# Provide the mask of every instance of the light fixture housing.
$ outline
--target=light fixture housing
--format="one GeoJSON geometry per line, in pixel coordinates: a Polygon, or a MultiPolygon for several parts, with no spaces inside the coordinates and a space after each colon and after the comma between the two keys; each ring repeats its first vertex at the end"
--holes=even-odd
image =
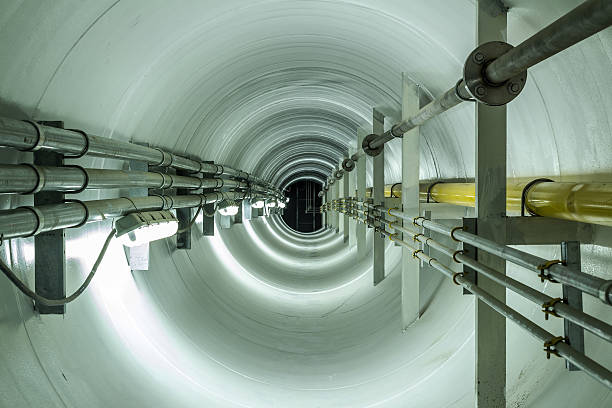
{"type": "Polygon", "coordinates": [[[142,245],[146,243],[169,237],[177,233],[178,227],[178,220],[172,212],[164,210],[165,211],[153,211],[133,213],[118,219],[115,223],[116,232],[115,237],[125,246],[132,247],[142,245]]]}
{"type": "Polygon", "coordinates": [[[256,209],[263,208],[265,205],[265,201],[263,200],[251,200],[251,207],[254,208],[258,208],[256,209]]]}
{"type": "Polygon", "coordinates": [[[219,214],[223,215],[228,216],[236,215],[238,213],[239,209],[239,205],[236,201],[230,200],[223,200],[219,205],[218,210],[219,214]]]}

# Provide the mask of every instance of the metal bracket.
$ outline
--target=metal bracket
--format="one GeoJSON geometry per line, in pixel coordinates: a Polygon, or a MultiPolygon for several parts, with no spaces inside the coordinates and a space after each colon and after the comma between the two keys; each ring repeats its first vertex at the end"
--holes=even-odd
{"type": "Polygon", "coordinates": [[[469,54],[464,65],[463,78],[468,90],[474,99],[483,104],[494,106],[499,106],[507,104],[519,95],[524,88],[527,77],[527,70],[524,71],[512,78],[502,83],[498,84],[493,83],[486,78],[485,72],[488,65],[496,59],[503,55],[514,47],[507,43],[500,41],[490,41],[479,46],[469,54]]]}

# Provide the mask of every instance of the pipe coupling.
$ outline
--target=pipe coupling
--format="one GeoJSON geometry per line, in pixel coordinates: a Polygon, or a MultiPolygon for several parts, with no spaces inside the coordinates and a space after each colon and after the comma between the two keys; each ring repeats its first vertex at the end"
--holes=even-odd
{"type": "Polygon", "coordinates": [[[355,163],[353,159],[349,158],[345,158],[342,163],[342,167],[344,171],[349,172],[351,172],[355,167],[355,163]]]}
{"type": "Polygon", "coordinates": [[[37,139],[33,146],[25,149],[19,149],[22,151],[32,152],[40,150],[44,144],[46,139],[45,132],[42,126],[38,123],[34,121],[28,120],[24,120],[22,121],[32,125],[35,129],[37,133],[37,139]]]}
{"type": "MultiPolygon", "coordinates": [[[[463,79],[468,90],[474,99],[480,103],[493,106],[499,106],[507,104],[519,95],[524,88],[527,77],[527,70],[501,83],[495,83],[489,80],[486,75],[486,70],[489,64],[515,47],[507,43],[499,41],[492,41],[480,45],[469,54],[464,64],[463,79]]],[[[464,98],[459,95],[462,100],[464,98]]]]}

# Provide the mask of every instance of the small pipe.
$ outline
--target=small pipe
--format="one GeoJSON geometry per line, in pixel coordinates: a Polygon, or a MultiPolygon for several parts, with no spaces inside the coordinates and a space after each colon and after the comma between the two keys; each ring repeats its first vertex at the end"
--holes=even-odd
{"type": "MultiPolygon", "coordinates": [[[[467,243],[494,255],[535,272],[541,273],[540,267],[545,264],[547,260],[511,247],[505,246],[462,230],[457,230],[453,233],[450,227],[420,217],[413,220],[416,224],[445,235],[467,243]]],[[[570,269],[566,266],[559,264],[554,264],[545,269],[550,277],[561,283],[574,287],[590,295],[598,298],[603,302],[612,305],[612,280],[606,280],[575,270],[570,269]]],[[[399,211],[391,209],[390,214],[412,222],[413,218],[406,215],[399,211]]]]}
{"type": "MultiPolygon", "coordinates": [[[[390,238],[390,240],[396,242],[412,251],[415,257],[425,262],[470,292],[504,317],[514,322],[534,337],[543,342],[547,342],[553,339],[555,336],[522,315],[518,312],[468,280],[464,278],[462,274],[457,274],[445,265],[441,264],[438,260],[427,255],[402,240],[396,238],[387,231],[381,230],[382,234],[390,238]]],[[[586,356],[586,355],[577,351],[565,342],[561,341],[554,345],[554,350],[561,357],[570,362],[599,382],[609,388],[612,388],[612,372],[586,356]]]]}

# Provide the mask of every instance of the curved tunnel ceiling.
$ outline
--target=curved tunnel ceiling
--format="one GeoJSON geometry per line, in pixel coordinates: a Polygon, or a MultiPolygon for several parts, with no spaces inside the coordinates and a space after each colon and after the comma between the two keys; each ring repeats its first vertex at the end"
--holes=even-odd
{"type": "MultiPolygon", "coordinates": [[[[468,407],[474,405],[474,302],[433,272],[423,277],[423,318],[403,333],[400,329],[400,251],[390,244],[386,251],[388,278],[372,287],[371,252],[359,253],[330,230],[302,236],[291,231],[274,216],[217,230],[214,237],[194,236],[192,251],[178,251],[170,240],[151,244],[151,270],[130,272],[121,247],[113,244],[88,294],[69,306],[65,317],[41,316],[4,280],[0,280],[0,394],[7,406],[134,407],[468,407]]],[[[356,128],[370,128],[373,106],[393,118],[399,116],[401,72],[421,85],[424,100],[441,94],[459,79],[464,58],[474,47],[474,0],[411,2],[390,0],[314,1],[131,1],[35,2],[12,0],[0,3],[0,110],[5,117],[65,120],[67,127],[81,128],[95,134],[157,146],[244,169],[283,187],[302,176],[322,181],[356,145],[356,128]]],[[[508,108],[508,171],[511,176],[612,177],[612,92],[612,33],[609,29],[531,69],[526,89],[508,108]]],[[[611,392],[583,375],[568,375],[560,362],[543,360],[540,344],[508,324],[508,406],[612,406],[611,392]]],[[[474,177],[474,107],[461,105],[422,126],[421,179],[474,177]]],[[[581,2],[576,0],[509,0],[509,42],[516,44],[581,2]]],[[[111,225],[109,221],[67,231],[68,292],[81,282],[111,225]]],[[[33,241],[22,238],[1,246],[3,256],[33,285],[33,241]]],[[[610,277],[611,250],[593,245],[583,247],[583,267],[610,277]]],[[[402,175],[397,140],[387,147],[385,181],[398,182],[402,175]]],[[[539,308],[509,293],[508,303],[558,333],[559,321],[543,321],[539,308]]],[[[508,273],[552,295],[558,291],[518,268],[508,267],[508,273]]],[[[610,346],[588,336],[589,351],[612,365],[610,346]]],[[[82,165],[114,168],[123,165],[112,160],[86,158],[75,161],[82,165]]],[[[117,190],[79,193],[79,200],[115,197],[126,193],[117,190]]],[[[27,162],[29,154],[1,151],[2,162],[27,162]]],[[[1,197],[3,209],[31,203],[27,197],[1,197]]],[[[549,260],[558,257],[557,247],[529,248],[549,260]]],[[[603,315],[601,305],[585,297],[585,308],[603,315]]]]}

